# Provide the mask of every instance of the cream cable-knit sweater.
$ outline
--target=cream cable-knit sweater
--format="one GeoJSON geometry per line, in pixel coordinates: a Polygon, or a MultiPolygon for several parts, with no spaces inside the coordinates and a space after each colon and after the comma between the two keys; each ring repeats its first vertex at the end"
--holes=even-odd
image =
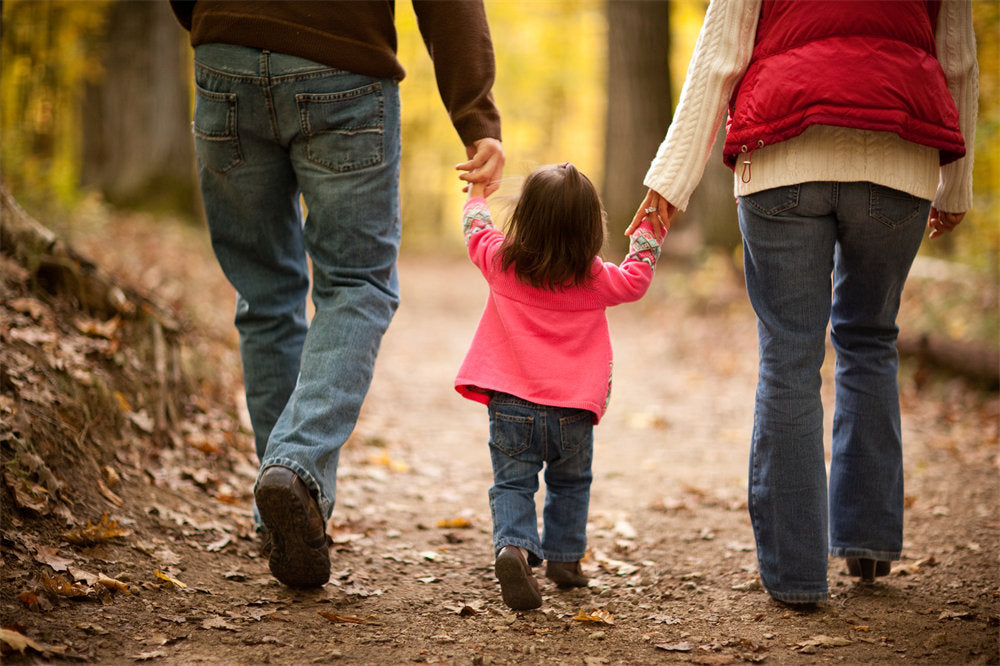
{"type": "MultiPolygon", "coordinates": [[[[742,155],[734,176],[734,193],[738,196],[786,185],[814,181],[869,181],[931,200],[940,211],[965,212],[972,206],[972,168],[978,93],[978,72],[970,0],[946,0],[942,3],[935,35],[939,59],[959,111],[959,120],[967,151],[966,157],[940,168],[938,151],[901,139],[896,134],[820,125],[812,126],[797,137],[751,152],[750,182],[742,182],[742,155]]],[[[672,122],[643,183],[682,210],[686,209],[692,192],[700,181],[718,130],[727,115],[728,99],[749,64],[762,0],[711,0],[672,122]]]]}

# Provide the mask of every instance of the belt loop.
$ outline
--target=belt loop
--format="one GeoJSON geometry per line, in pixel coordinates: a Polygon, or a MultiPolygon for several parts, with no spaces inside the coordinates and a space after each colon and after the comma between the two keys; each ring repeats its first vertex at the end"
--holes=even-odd
{"type": "Polygon", "coordinates": [[[266,79],[270,79],[269,64],[269,57],[271,52],[268,50],[262,49],[260,53],[259,66],[261,75],[266,79]]]}

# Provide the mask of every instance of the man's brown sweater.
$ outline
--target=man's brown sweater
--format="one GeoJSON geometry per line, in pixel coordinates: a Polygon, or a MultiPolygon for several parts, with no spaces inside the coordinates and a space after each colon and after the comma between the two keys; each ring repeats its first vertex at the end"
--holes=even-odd
{"type": "MultiPolygon", "coordinates": [[[[300,57],[336,68],[370,76],[401,80],[406,74],[396,55],[397,39],[394,20],[395,0],[288,0],[284,1],[246,0],[235,2],[231,0],[170,0],[174,12],[181,24],[191,32],[191,45],[221,43],[252,47],[300,57]]],[[[467,0],[412,0],[420,31],[434,65],[438,88],[453,125],[466,146],[481,138],[500,138],[500,117],[491,93],[495,75],[495,63],[488,23],[482,2],[467,0]]]]}

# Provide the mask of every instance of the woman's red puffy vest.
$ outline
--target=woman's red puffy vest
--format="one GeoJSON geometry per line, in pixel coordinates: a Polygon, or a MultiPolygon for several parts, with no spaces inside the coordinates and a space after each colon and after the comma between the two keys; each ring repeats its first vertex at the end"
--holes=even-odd
{"type": "Polygon", "coordinates": [[[929,0],[764,0],[750,64],[732,97],[723,160],[733,169],[738,155],[797,136],[811,125],[820,124],[896,133],[905,140],[939,149],[942,165],[962,157],[966,151],[959,127],[958,113],[935,53],[934,31],[939,3],[929,0]]]}

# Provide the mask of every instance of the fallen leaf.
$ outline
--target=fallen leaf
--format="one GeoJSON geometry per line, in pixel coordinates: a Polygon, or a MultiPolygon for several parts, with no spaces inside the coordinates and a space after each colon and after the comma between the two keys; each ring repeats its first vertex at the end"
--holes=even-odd
{"type": "Polygon", "coordinates": [[[14,310],[22,314],[25,314],[37,321],[50,312],[49,308],[40,301],[36,299],[28,297],[22,297],[8,301],[8,305],[14,310]]]}
{"type": "Polygon", "coordinates": [[[614,625],[614,618],[613,614],[603,609],[592,609],[591,611],[587,612],[581,608],[577,615],[572,618],[572,620],[579,621],[586,621],[599,622],[611,625],[614,625]]]}
{"type": "Polygon", "coordinates": [[[99,574],[98,582],[106,588],[113,592],[123,592],[126,594],[131,594],[128,584],[113,578],[107,576],[103,574],[99,574]]]}
{"type": "Polygon", "coordinates": [[[214,616],[206,619],[201,623],[201,628],[206,629],[213,629],[231,631],[238,631],[238,627],[235,626],[228,623],[225,618],[218,616],[214,616]]]}
{"type": "Polygon", "coordinates": [[[152,434],[154,430],[155,425],[153,420],[144,409],[139,412],[129,412],[127,415],[128,419],[138,428],[143,432],[147,434],[152,434]]]}
{"type": "Polygon", "coordinates": [[[107,486],[112,489],[118,486],[121,481],[121,476],[117,470],[110,466],[106,465],[102,467],[101,472],[107,486]]]}
{"type": "Polygon", "coordinates": [[[98,337],[111,340],[117,331],[121,322],[120,317],[117,315],[103,323],[93,319],[82,317],[77,318],[74,323],[78,331],[85,335],[92,337],[98,337]]]}
{"type": "Polygon", "coordinates": [[[625,520],[620,520],[614,525],[613,530],[620,537],[627,540],[632,540],[637,538],[637,531],[632,525],[625,520]]]}
{"type": "Polygon", "coordinates": [[[97,486],[100,493],[103,497],[116,506],[120,507],[124,505],[124,500],[110,489],[106,485],[103,480],[99,479],[97,481],[97,486]]]}
{"type": "Polygon", "coordinates": [[[12,492],[14,501],[18,508],[30,510],[43,515],[48,513],[49,494],[46,488],[30,481],[26,478],[17,476],[10,471],[6,471],[3,476],[5,483],[12,492]]]}
{"type": "Polygon", "coordinates": [[[0,628],[0,640],[11,648],[23,654],[26,648],[30,648],[40,653],[44,652],[44,648],[38,643],[18,632],[14,630],[5,628],[0,628]]]}
{"type": "Polygon", "coordinates": [[[80,581],[90,586],[96,585],[99,581],[99,575],[90,573],[81,569],[73,567],[69,567],[68,572],[76,581],[80,581]]]}
{"type": "Polygon", "coordinates": [[[317,611],[317,614],[334,623],[362,624],[371,623],[378,618],[374,615],[370,615],[364,618],[353,616],[348,616],[330,612],[322,611],[317,611]]]}
{"type": "Polygon", "coordinates": [[[455,517],[457,518],[445,519],[437,521],[436,526],[440,528],[453,529],[466,529],[472,527],[472,523],[468,518],[462,517],[455,517]]]}
{"type": "Polygon", "coordinates": [[[379,596],[383,594],[383,590],[380,588],[372,588],[356,582],[354,582],[342,588],[344,594],[358,596],[364,598],[375,596],[379,596]]]}
{"type": "Polygon", "coordinates": [[[464,617],[476,615],[482,611],[482,602],[478,601],[457,605],[444,606],[449,610],[453,611],[461,617],[464,617]]]}
{"type": "Polygon", "coordinates": [[[74,560],[66,558],[60,556],[57,548],[41,545],[36,548],[35,560],[40,563],[47,565],[57,572],[67,571],[68,567],[74,560]]]}
{"type": "Polygon", "coordinates": [[[384,451],[377,456],[370,456],[368,460],[369,463],[375,465],[383,466],[395,472],[409,472],[409,464],[391,459],[388,453],[384,451]]]}
{"type": "Polygon", "coordinates": [[[231,542],[232,538],[230,534],[224,534],[221,538],[216,541],[211,543],[206,546],[206,550],[209,552],[218,552],[220,551],[231,542]]]}
{"type": "Polygon", "coordinates": [[[159,570],[154,570],[154,575],[158,578],[177,588],[183,589],[187,588],[187,585],[163,572],[159,570]]]}
{"type": "Polygon", "coordinates": [[[134,657],[134,661],[146,661],[156,659],[167,656],[166,651],[162,650],[155,650],[153,651],[140,653],[134,657]]]}
{"type": "Polygon", "coordinates": [[[823,634],[814,636],[807,640],[795,644],[795,647],[802,649],[828,648],[850,645],[854,642],[844,637],[831,637],[823,634]]]}
{"type": "Polygon", "coordinates": [[[75,545],[82,546],[90,546],[106,542],[118,537],[125,536],[129,533],[118,526],[118,522],[114,520],[109,520],[108,514],[104,513],[97,525],[88,520],[86,526],[71,530],[62,534],[63,538],[75,545]]]}
{"type": "Polygon", "coordinates": [[[623,576],[633,574],[639,571],[639,566],[630,563],[606,557],[603,553],[595,553],[595,560],[599,565],[611,574],[623,576]]]}
{"type": "Polygon", "coordinates": [[[132,412],[132,407],[127,397],[123,393],[119,391],[115,391],[113,394],[117,401],[120,409],[124,412],[132,412]]]}
{"type": "Polygon", "coordinates": [[[100,636],[107,635],[111,632],[101,625],[90,623],[82,623],[77,625],[74,627],[91,635],[98,635],[100,636]]]}
{"type": "Polygon", "coordinates": [[[19,594],[17,598],[27,607],[32,610],[36,611],[40,610],[39,600],[36,594],[28,589],[19,594]]]}
{"type": "Polygon", "coordinates": [[[82,585],[69,582],[66,578],[59,574],[51,578],[42,574],[40,577],[44,587],[49,593],[70,598],[88,596],[90,589],[82,585]]]}
{"type": "Polygon", "coordinates": [[[972,619],[975,615],[968,611],[944,611],[938,616],[938,620],[953,619],[972,619]]]}

